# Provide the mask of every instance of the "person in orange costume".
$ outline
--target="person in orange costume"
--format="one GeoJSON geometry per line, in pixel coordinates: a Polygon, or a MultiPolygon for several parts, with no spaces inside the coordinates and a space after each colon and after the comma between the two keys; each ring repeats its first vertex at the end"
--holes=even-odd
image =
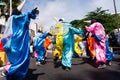
{"type": "MultiPolygon", "coordinates": [[[[52,42],[52,41],[49,37],[47,37],[44,42],[44,46],[47,51],[49,46],[52,42]]],[[[48,54],[46,50],[45,58],[47,58],[48,54]]]]}

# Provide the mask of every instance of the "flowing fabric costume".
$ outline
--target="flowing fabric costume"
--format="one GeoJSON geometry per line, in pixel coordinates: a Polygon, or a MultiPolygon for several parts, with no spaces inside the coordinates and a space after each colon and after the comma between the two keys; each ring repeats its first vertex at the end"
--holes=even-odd
{"type": "Polygon", "coordinates": [[[67,30],[65,28],[63,32],[63,24],[60,22],[58,22],[53,28],[52,26],[51,32],[52,36],[53,34],[55,39],[53,40],[55,40],[54,43],[55,47],[53,53],[54,58],[55,57],[58,56],[58,59],[61,59],[62,58],[63,44],[63,34],[66,33],[67,30]]]}
{"type": "Polygon", "coordinates": [[[89,50],[88,56],[93,57],[91,58],[95,58],[96,55],[95,54],[94,46],[95,38],[91,36],[88,36],[87,41],[88,50],[89,50]]]}
{"type": "Polygon", "coordinates": [[[45,60],[45,56],[46,50],[44,46],[44,42],[46,38],[46,37],[50,35],[49,33],[45,33],[41,34],[35,41],[34,44],[36,52],[38,56],[38,61],[41,62],[45,60]]]}
{"type": "Polygon", "coordinates": [[[72,61],[72,57],[74,52],[74,34],[83,34],[83,31],[81,29],[77,29],[73,27],[70,23],[65,22],[61,23],[64,25],[62,26],[68,30],[67,33],[66,32],[63,36],[63,47],[62,60],[62,64],[63,66],[71,68],[72,61]]]}
{"type": "MultiPolygon", "coordinates": [[[[49,46],[52,42],[52,40],[48,37],[47,36],[44,42],[44,46],[46,50],[48,49],[49,46]]],[[[49,56],[48,55],[47,51],[46,52],[45,57],[49,56]]]]}
{"type": "Polygon", "coordinates": [[[114,54],[111,50],[110,52],[108,40],[106,40],[106,60],[108,61],[112,61],[114,57],[114,54]]]}
{"type": "MultiPolygon", "coordinates": [[[[56,47],[55,45],[56,49],[56,53],[57,53],[60,59],[62,56],[62,65],[67,67],[71,67],[72,62],[72,58],[74,51],[74,34],[83,34],[83,31],[80,29],[73,28],[71,24],[67,22],[58,22],[55,26],[55,27],[51,29],[52,36],[53,35],[57,36],[56,37],[56,45],[55,43],[56,47]]],[[[55,54],[54,55],[55,57],[55,54]]]]}
{"type": "Polygon", "coordinates": [[[6,26],[7,29],[5,31],[3,39],[2,37],[2,41],[4,45],[4,46],[8,59],[10,63],[11,64],[8,72],[7,73],[7,77],[6,75],[7,80],[23,80],[24,76],[25,77],[28,70],[30,59],[30,41],[29,26],[30,20],[31,18],[34,19],[36,18],[36,15],[32,13],[26,13],[28,14],[14,15],[10,17],[8,22],[8,26],[6,26]]]}
{"type": "Polygon", "coordinates": [[[74,50],[77,55],[82,55],[83,53],[82,49],[79,45],[79,44],[82,40],[82,37],[75,35],[76,36],[74,42],[75,40],[74,46],[74,50]]]}
{"type": "Polygon", "coordinates": [[[94,48],[96,57],[96,61],[97,63],[101,62],[105,63],[106,61],[106,45],[105,32],[104,27],[102,26],[103,25],[97,22],[96,22],[92,24],[88,27],[86,27],[86,30],[91,33],[92,33],[95,38],[94,44],[94,48]]]}

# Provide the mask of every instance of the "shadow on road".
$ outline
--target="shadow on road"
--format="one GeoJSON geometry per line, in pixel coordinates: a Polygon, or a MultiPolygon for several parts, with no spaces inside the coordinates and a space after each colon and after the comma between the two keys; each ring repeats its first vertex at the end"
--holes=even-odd
{"type": "Polygon", "coordinates": [[[25,79],[23,80],[37,80],[38,76],[43,75],[45,75],[45,73],[41,73],[33,74],[34,71],[36,71],[36,69],[30,69],[29,68],[28,73],[25,79]]]}
{"type": "MultiPolygon", "coordinates": [[[[80,58],[79,62],[81,62],[76,64],[74,63],[71,65],[79,65],[86,64],[86,63],[96,68],[98,67],[98,66],[95,61],[96,60],[90,60],[90,59],[86,57],[82,57],[82,61],[80,58]]],[[[78,62],[78,61],[77,60],[77,62],[78,62]]]]}

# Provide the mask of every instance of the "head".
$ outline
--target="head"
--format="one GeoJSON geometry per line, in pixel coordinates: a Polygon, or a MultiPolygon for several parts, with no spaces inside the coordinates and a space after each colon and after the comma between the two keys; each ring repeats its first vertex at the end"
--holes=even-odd
{"type": "Polygon", "coordinates": [[[96,22],[96,20],[94,19],[89,19],[91,20],[86,20],[83,22],[90,24],[92,24],[96,22]]]}
{"type": "Polygon", "coordinates": [[[21,12],[23,7],[24,7],[24,5],[26,1],[27,0],[23,0],[17,7],[12,10],[12,15],[19,15],[23,13],[21,12]]]}
{"type": "Polygon", "coordinates": [[[64,18],[60,18],[59,21],[60,23],[60,21],[64,21],[64,18]]]}
{"type": "Polygon", "coordinates": [[[53,18],[56,22],[60,22],[64,21],[64,18],[60,18],[54,17],[53,18]]]}
{"type": "Polygon", "coordinates": [[[23,13],[16,8],[15,7],[12,11],[12,15],[19,15],[23,13]]]}
{"type": "Polygon", "coordinates": [[[91,19],[91,24],[95,23],[97,21],[95,19],[91,19]]]}
{"type": "Polygon", "coordinates": [[[39,9],[38,11],[37,7],[31,11],[33,12],[31,13],[38,15],[39,13],[39,9]]]}
{"type": "Polygon", "coordinates": [[[40,30],[36,31],[39,33],[44,33],[40,30]]]}

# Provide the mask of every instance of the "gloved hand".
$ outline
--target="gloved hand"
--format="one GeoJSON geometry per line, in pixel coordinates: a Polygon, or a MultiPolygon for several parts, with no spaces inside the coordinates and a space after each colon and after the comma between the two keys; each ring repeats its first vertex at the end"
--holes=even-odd
{"type": "Polygon", "coordinates": [[[37,10],[37,7],[31,11],[33,12],[31,13],[35,14],[39,14],[39,10],[37,10]]]}
{"type": "Polygon", "coordinates": [[[49,36],[52,36],[52,34],[53,33],[49,32],[49,36]]]}

